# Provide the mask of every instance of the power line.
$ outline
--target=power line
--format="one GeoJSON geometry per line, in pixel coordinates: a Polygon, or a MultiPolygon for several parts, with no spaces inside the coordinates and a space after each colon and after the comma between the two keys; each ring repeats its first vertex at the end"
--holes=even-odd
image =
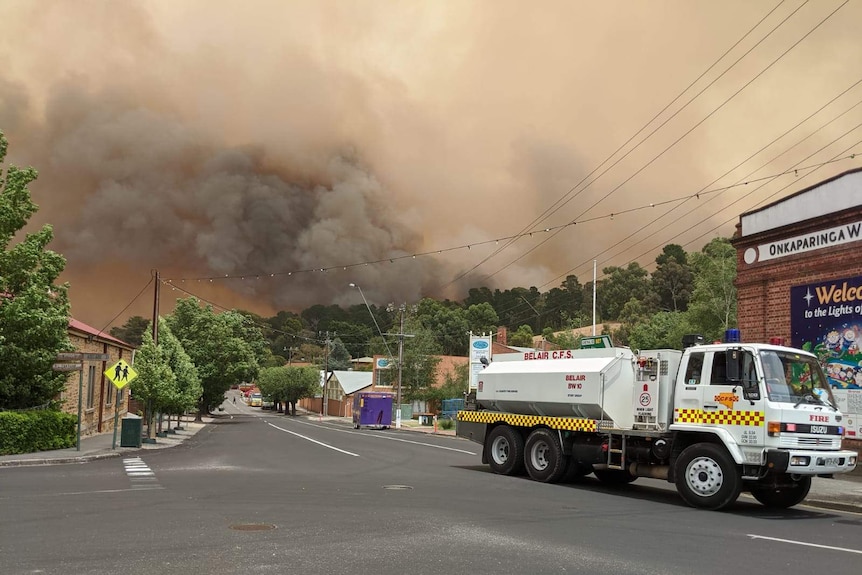
{"type": "Polygon", "coordinates": [[[765,40],[809,1],[807,0],[771,30],[744,54],[714,79],[710,83],[622,156],[576,193],[570,197],[582,184],[607,163],[630,143],[675,103],[733,50],[783,4],[785,0],[781,0],[764,16],[693,81],[611,154],[564,194],[542,213],[521,229],[518,235],[512,236],[506,243],[484,258],[472,267],[436,289],[440,290],[464,277],[510,246],[528,230],[547,218],[553,211],[579,196],[584,191],[597,180],[638,148],[655,133],[686,108],[689,104],[722,77],[741,60],[765,40]]]}
{"type": "MultiPolygon", "coordinates": [[[[784,137],[806,122],[862,82],[862,77],[854,83],[804,119],[764,146],[757,151],[750,155],[744,160],[715,179],[709,184],[687,199],[673,207],[658,218],[646,224],[620,241],[592,257],[586,259],[575,267],[547,282],[539,287],[545,287],[562,277],[572,273],[582,266],[593,260],[635,236],[648,227],[655,224],[661,219],[683,205],[689,200],[697,197],[699,198],[698,194],[706,193],[708,187],[714,184],[740,167],[784,137]]],[[[852,106],[831,120],[822,125],[816,130],[800,140],[764,164],[748,173],[737,181],[734,185],[739,184],[744,181],[747,185],[755,181],[749,179],[752,175],[764,168],[785,154],[810,138],[854,109],[862,103],[861,99],[852,106]]],[[[681,216],[677,218],[679,220],[688,216],[697,210],[702,208],[711,201],[717,198],[719,194],[717,194],[711,198],[691,209],[681,216]]],[[[638,243],[642,243],[665,229],[657,230],[640,240],[638,243]]],[[[652,249],[629,261],[636,261],[659,247],[655,245],[652,249]]],[[[788,169],[784,173],[796,173],[798,169],[798,164],[788,169]]],[[[768,183],[774,180],[775,176],[768,176],[759,180],[768,180],[768,183]]],[[[807,156],[806,160],[810,158],[818,152],[807,156]]],[[[685,233],[681,232],[669,241],[685,233]]],[[[733,203],[721,209],[723,210],[733,205],[733,203]]],[[[827,146],[831,144],[838,140],[832,140],[827,146]]],[[[820,148],[819,152],[825,148],[820,148]]],[[[763,188],[761,186],[756,189],[763,188]]]]}
{"type": "MultiPolygon", "coordinates": [[[[576,219],[581,217],[590,211],[600,203],[604,201],[660,158],[671,149],[720,110],[765,73],[828,20],[850,1],[846,0],[818,23],[746,83],[678,138],[631,175],[612,189],[580,214],[576,219]]],[[[519,261],[537,249],[555,236],[555,234],[546,238],[501,268],[484,278],[488,279],[503,271],[515,263],[519,261]]],[[[795,10],[791,15],[784,19],[781,24],[796,12],[795,10]]],[[[597,180],[601,175],[593,179],[590,184],[597,180]]]]}
{"type": "Polygon", "coordinates": [[[151,278],[132,300],[119,312],[110,320],[107,323],[104,327],[100,329],[96,335],[104,334],[104,330],[106,329],[137,300],[152,283],[154,278],[151,275],[151,278]]]}

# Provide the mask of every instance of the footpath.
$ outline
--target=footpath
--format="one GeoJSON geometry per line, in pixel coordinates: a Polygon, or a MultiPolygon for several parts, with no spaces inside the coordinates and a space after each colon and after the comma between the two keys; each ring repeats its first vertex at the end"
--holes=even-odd
{"type": "MultiPolygon", "coordinates": [[[[81,437],[80,450],[75,447],[34,453],[0,456],[0,474],[3,467],[20,466],[35,466],[82,463],[102,459],[127,456],[151,450],[173,447],[191,438],[207,425],[232,415],[248,415],[259,410],[235,404],[224,403],[228,411],[216,413],[211,417],[204,417],[202,423],[184,419],[165,437],[156,438],[156,443],[144,443],[139,447],[120,447],[120,434],[118,430],[115,448],[113,432],[81,437]]],[[[852,473],[837,475],[833,478],[814,478],[809,495],[804,504],[812,507],[862,513],[862,467],[858,467],[852,473]]],[[[453,430],[445,430],[439,427],[421,425],[415,420],[403,420],[401,430],[410,432],[449,436],[458,441],[453,430]]],[[[305,412],[296,414],[298,418],[314,422],[326,421],[352,427],[352,419],[343,417],[325,416],[305,412]]]]}

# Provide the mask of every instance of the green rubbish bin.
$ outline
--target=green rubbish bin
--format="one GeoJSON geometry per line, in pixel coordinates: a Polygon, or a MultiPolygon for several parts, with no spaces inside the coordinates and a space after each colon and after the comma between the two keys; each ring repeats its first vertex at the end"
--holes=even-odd
{"type": "Polygon", "coordinates": [[[121,434],[120,447],[135,447],[140,448],[142,445],[142,418],[134,414],[128,413],[121,419],[121,434]]]}

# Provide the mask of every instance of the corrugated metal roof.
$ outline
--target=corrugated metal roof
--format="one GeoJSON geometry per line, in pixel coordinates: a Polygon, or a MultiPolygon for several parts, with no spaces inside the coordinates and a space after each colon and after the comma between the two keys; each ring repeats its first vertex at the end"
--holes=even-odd
{"type": "Polygon", "coordinates": [[[373,373],[369,371],[334,371],[333,374],[341,386],[345,395],[349,395],[361,390],[372,385],[373,379],[373,373]]]}
{"type": "Polygon", "coordinates": [[[114,343],[120,346],[130,350],[135,347],[127,343],[82,322],[73,318],[69,318],[69,328],[92,336],[97,339],[114,343]]]}

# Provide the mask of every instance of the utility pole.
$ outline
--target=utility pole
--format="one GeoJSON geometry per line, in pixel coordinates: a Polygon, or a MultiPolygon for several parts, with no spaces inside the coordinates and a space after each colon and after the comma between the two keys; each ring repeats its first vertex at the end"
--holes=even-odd
{"type": "Polygon", "coordinates": [[[401,314],[400,323],[400,329],[398,334],[385,334],[388,335],[397,335],[399,339],[398,358],[397,391],[396,389],[396,429],[402,428],[402,411],[401,407],[402,399],[402,376],[403,354],[403,345],[405,337],[416,337],[412,334],[404,334],[404,319],[406,308],[406,304],[402,304],[399,308],[401,314]]]}
{"type": "Polygon", "coordinates": [[[326,334],[324,356],[324,373],[323,394],[321,412],[323,416],[328,415],[328,386],[329,376],[328,363],[331,340],[329,330],[326,334]]]}
{"type": "Polygon", "coordinates": [[[152,319],[152,333],[154,345],[158,346],[158,330],[159,308],[160,284],[160,275],[158,269],[154,270],[155,277],[154,292],[153,321],[152,319]]]}

